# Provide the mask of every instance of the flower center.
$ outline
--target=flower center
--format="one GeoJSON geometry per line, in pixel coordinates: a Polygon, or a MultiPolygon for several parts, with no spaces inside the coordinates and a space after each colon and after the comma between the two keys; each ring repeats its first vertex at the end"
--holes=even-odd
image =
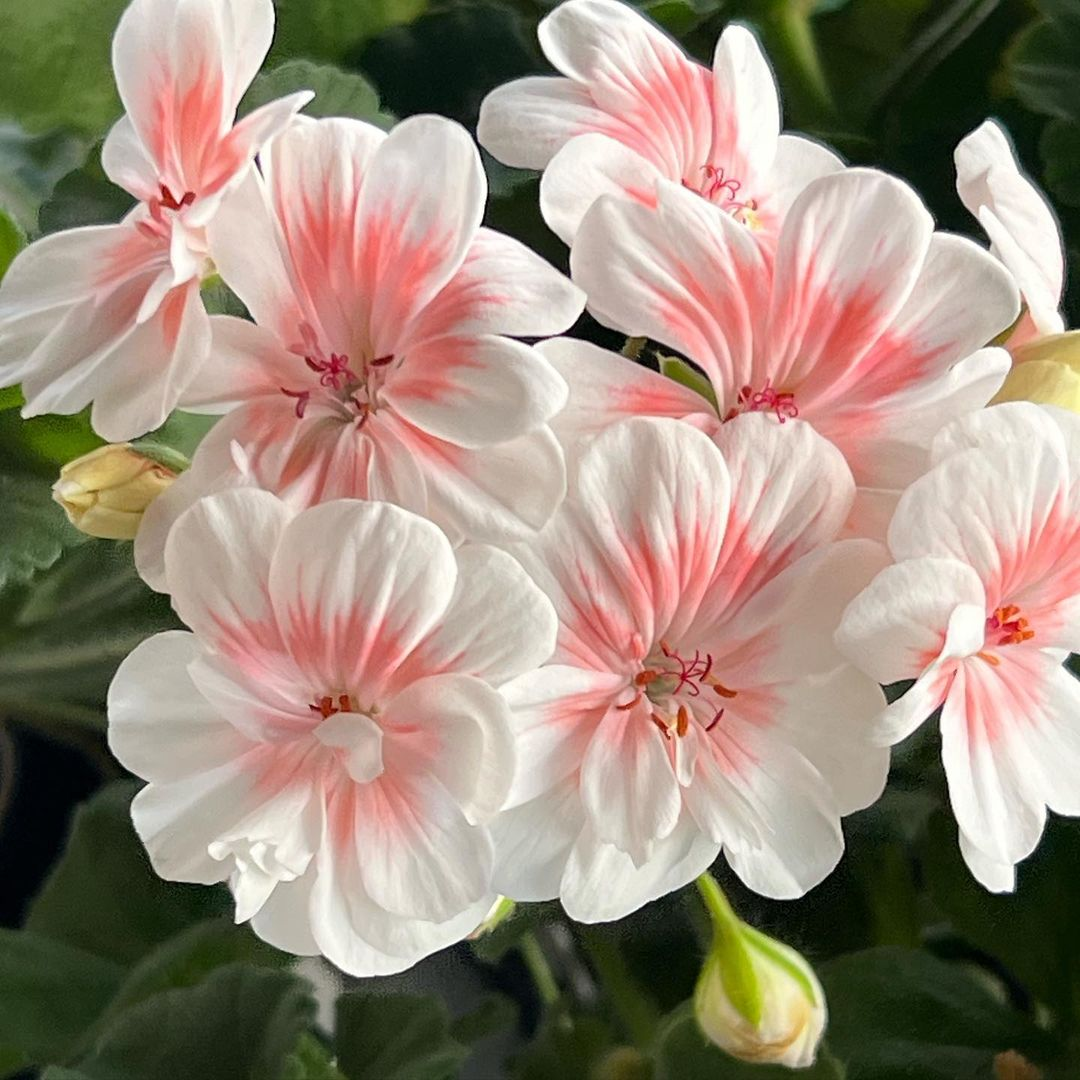
{"type": "MultiPolygon", "coordinates": [[[[653,707],[650,718],[667,739],[685,736],[689,728],[692,713],[683,699],[698,699],[704,690],[710,690],[722,699],[728,700],[737,696],[737,692],[723,685],[713,673],[713,656],[695,649],[692,657],[683,655],[662,640],[658,651],[647,657],[642,668],[632,679],[633,698],[615,707],[620,710],[629,710],[646,697],[653,707]]],[[[720,706],[703,725],[705,732],[711,731],[723,716],[726,707],[720,706]]]]}
{"type": "Polygon", "coordinates": [[[770,378],[766,380],[761,390],[755,391],[751,385],[744,385],[739,392],[735,405],[731,407],[723,418],[725,422],[730,420],[743,413],[772,411],[781,423],[800,414],[795,402],[794,392],[780,391],[772,387],[770,378]]]}
{"type": "Polygon", "coordinates": [[[348,416],[357,420],[357,426],[361,427],[378,406],[378,392],[385,378],[386,371],[396,358],[393,354],[373,358],[361,363],[359,371],[352,367],[348,354],[331,352],[328,357],[321,347],[312,326],[305,321],[299,326],[301,341],[289,346],[289,351],[302,357],[308,369],[317,376],[320,390],[279,388],[285,396],[295,401],[294,411],[298,419],[303,419],[314,394],[320,394],[323,399],[343,409],[348,416]]]}
{"type": "Polygon", "coordinates": [[[324,720],[333,715],[344,712],[358,712],[350,696],[346,694],[334,695],[323,695],[308,705],[310,711],[320,714],[324,720]]]}
{"type": "Polygon", "coordinates": [[[750,228],[755,229],[759,226],[756,199],[739,199],[742,182],[726,172],[723,167],[709,163],[700,167],[700,179],[693,182],[683,179],[683,186],[722,208],[750,228]]]}
{"type": "MultiPolygon", "coordinates": [[[[986,620],[986,635],[988,643],[998,647],[1023,643],[1035,637],[1035,631],[1030,628],[1028,620],[1021,615],[1021,609],[1015,605],[1001,605],[986,620]]],[[[994,653],[984,650],[975,655],[994,666],[999,666],[1000,660],[994,653]]]]}

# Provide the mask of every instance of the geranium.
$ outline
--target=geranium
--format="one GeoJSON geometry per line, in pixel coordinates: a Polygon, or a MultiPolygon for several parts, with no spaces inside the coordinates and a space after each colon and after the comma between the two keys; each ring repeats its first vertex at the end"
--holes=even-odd
{"type": "Polygon", "coordinates": [[[587,209],[601,195],[610,193],[652,206],[658,179],[680,183],[765,238],[773,236],[794,196],[811,180],[842,168],[834,153],[809,139],[780,133],[780,103],[771,70],[752,33],[739,25],[728,26],[718,41],[712,71],[687,57],[680,47],[632,7],[614,0],[567,0],[539,23],[538,35],[546,57],[565,77],[534,76],[507,83],[489,94],[482,105],[478,133],[479,142],[498,159],[512,166],[545,170],[541,188],[541,208],[548,225],[570,244],[587,209]]]}
{"type": "Polygon", "coordinates": [[[210,328],[200,295],[200,282],[212,267],[205,229],[228,190],[244,177],[264,141],[283,128],[312,95],[304,91],[263,106],[234,125],[237,106],[271,45],[274,15],[271,0],[133,0],[121,19],[113,41],[113,67],[126,115],[112,128],[102,150],[102,164],[109,178],[140,201],[120,224],[73,229],[40,239],[17,257],[0,286],[0,385],[22,384],[26,416],[76,413],[93,401],[92,424],[109,441],[121,441],[157,427],[184,398],[209,354],[210,328]]]}
{"type": "Polygon", "coordinates": [[[109,691],[109,744],[123,764],[151,783],[134,799],[133,818],[157,871],[168,879],[208,883],[227,879],[235,896],[237,921],[248,920],[263,938],[296,954],[322,953],[343,969],[362,976],[398,971],[471,932],[492,904],[492,848],[486,824],[502,804],[512,777],[514,754],[508,706],[494,687],[541,664],[552,651],[556,627],[551,605],[509,555],[477,545],[456,553],[433,524],[388,504],[342,500],[292,516],[281,501],[267,492],[242,490],[205,498],[181,517],[170,536],[165,559],[174,607],[193,632],[162,633],[141,644],[122,664],[109,691]]]}
{"type": "Polygon", "coordinates": [[[995,892],[1014,887],[1014,865],[1034,851],[1042,832],[1047,810],[1080,815],[1080,683],[1061,665],[1069,650],[1080,646],[1080,572],[1075,555],[1080,536],[1079,417],[1017,402],[995,407],[946,428],[936,444],[937,465],[903,494],[887,536],[896,563],[884,570],[846,610],[836,640],[852,661],[884,684],[915,678],[914,686],[882,713],[875,736],[885,745],[905,738],[940,707],[942,755],[965,858],[977,879],[995,892]]]}
{"type": "Polygon", "coordinates": [[[601,434],[582,458],[576,485],[538,544],[519,551],[526,566],[554,603],[561,624],[551,665],[511,681],[503,690],[514,709],[519,764],[507,808],[493,826],[498,852],[495,887],[518,900],[561,898],[570,916],[583,921],[615,919],[695,878],[723,851],[749,886],[771,897],[797,897],[824,878],[843,852],[840,816],[875,800],[884,782],[888,757],[863,739],[863,727],[882,703],[878,688],[841,660],[830,639],[846,601],[881,565],[880,548],[871,541],[832,542],[849,510],[854,485],[840,455],[804,423],[781,426],[754,415],[724,429],[716,444],[686,423],[634,418],[601,434]]]}
{"type": "Polygon", "coordinates": [[[630,362],[569,341],[552,342],[543,349],[571,385],[571,407],[558,419],[564,437],[570,443],[619,417],[633,414],[685,416],[710,433],[741,413],[762,412],[781,424],[796,416],[807,421],[842,450],[860,491],[850,529],[864,535],[881,535],[900,491],[926,468],[928,441],[950,418],[985,404],[999,387],[1010,363],[1004,350],[982,348],[1014,320],[1020,307],[1014,284],[1000,263],[965,238],[934,231],[932,219],[914,192],[899,180],[873,170],[852,169],[814,181],[795,199],[771,256],[741,226],[680,187],[661,181],[655,209],[606,196],[585,217],[570,258],[574,278],[588,293],[590,310],[605,324],[675,349],[700,366],[710,380],[715,404],[630,362]]]}

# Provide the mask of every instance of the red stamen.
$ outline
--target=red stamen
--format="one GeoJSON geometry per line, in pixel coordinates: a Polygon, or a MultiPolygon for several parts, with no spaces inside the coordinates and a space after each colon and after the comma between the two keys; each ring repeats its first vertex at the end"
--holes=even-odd
{"type": "Polygon", "coordinates": [[[671,732],[667,725],[659,715],[653,712],[650,717],[652,721],[660,730],[666,739],[670,741],[671,737],[671,732]]]}
{"type": "Polygon", "coordinates": [[[710,722],[705,728],[705,733],[709,733],[717,724],[723,716],[725,711],[725,707],[721,707],[710,722]]]}
{"type": "Polygon", "coordinates": [[[634,707],[641,699],[642,694],[638,693],[631,701],[615,706],[618,711],[627,711],[634,707]]]}
{"type": "Polygon", "coordinates": [[[196,197],[194,192],[190,191],[186,191],[178,202],[171,191],[166,185],[162,184],[159,186],[160,194],[160,200],[154,200],[151,202],[158,202],[160,206],[173,211],[177,211],[193,203],[196,197]]]}
{"type": "Polygon", "coordinates": [[[310,391],[305,390],[301,391],[296,391],[290,390],[284,387],[279,387],[282,393],[288,397],[296,399],[295,414],[298,419],[303,419],[305,411],[310,401],[310,391]]]}
{"type": "Polygon", "coordinates": [[[372,367],[382,367],[388,365],[393,362],[395,358],[394,354],[388,354],[371,360],[370,365],[372,367]]]}

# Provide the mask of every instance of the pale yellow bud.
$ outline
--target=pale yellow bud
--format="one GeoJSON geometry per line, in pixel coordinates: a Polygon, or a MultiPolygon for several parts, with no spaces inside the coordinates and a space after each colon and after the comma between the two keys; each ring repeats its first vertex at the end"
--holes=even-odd
{"type": "Polygon", "coordinates": [[[791,1068],[808,1067],[814,1063],[818,1046],[825,1029],[827,1015],[823,991],[812,969],[798,952],[744,925],[742,937],[757,993],[749,1010],[745,999],[737,1005],[731,994],[730,972],[726,972],[724,950],[714,950],[707,959],[695,990],[695,1011],[699,1025],[709,1039],[732,1056],[748,1062],[781,1064],[791,1068]]]}
{"type": "Polygon", "coordinates": [[[1015,350],[1013,367],[993,403],[1009,401],[1030,401],[1040,404],[1049,404],[1080,413],[1080,330],[1039,338],[1015,350]]]}
{"type": "Polygon", "coordinates": [[[708,1039],[732,1056],[751,1063],[772,1063],[802,1069],[813,1064],[827,1023],[825,995],[811,967],[799,953],[739,920],[716,881],[707,872],[696,881],[712,922],[715,937],[695,989],[694,1006],[698,1024],[708,1039]]]}
{"type": "Polygon", "coordinates": [[[176,480],[177,472],[125,443],[103,446],[66,464],[52,490],[54,500],[62,506],[73,525],[90,536],[119,540],[134,539],[146,507],[176,480]]]}

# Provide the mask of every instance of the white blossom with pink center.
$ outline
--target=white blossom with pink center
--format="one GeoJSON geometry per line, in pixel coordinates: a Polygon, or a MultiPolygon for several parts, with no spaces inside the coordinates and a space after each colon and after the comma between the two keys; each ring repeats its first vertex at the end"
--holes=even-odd
{"type": "Polygon", "coordinates": [[[169,880],[209,883],[227,879],[236,899],[236,915],[267,941],[295,954],[323,954],[345,971],[364,976],[395,972],[472,932],[492,903],[492,843],[486,825],[504,802],[515,764],[508,705],[496,687],[546,661],[554,645],[557,624],[551,605],[509,554],[476,544],[457,551],[433,524],[390,504],[343,500],[291,515],[282,502],[269,493],[243,489],[206,498],[184,514],[170,534],[165,561],[175,608],[193,632],[162,633],[141,644],[121,665],[109,693],[109,744],[122,763],[150,783],[133,802],[133,819],[157,872],[169,880]]]}
{"type": "Polygon", "coordinates": [[[834,153],[806,138],[781,133],[780,104],[773,75],[753,33],[739,25],[728,26],[717,44],[712,71],[686,56],[678,44],[632,7],[617,0],[567,0],[541,21],[538,32],[543,52],[564,77],[533,76],[511,82],[490,93],[481,107],[478,141],[507,165],[544,170],[540,203],[546,222],[568,243],[572,242],[585,212],[598,196],[609,193],[653,206],[660,178],[680,184],[766,239],[773,238],[793,198],[810,180],[843,167],[834,153]]]}
{"type": "Polygon", "coordinates": [[[1080,571],[1075,554],[1080,540],[1080,417],[1049,407],[1013,402],[976,413],[943,430],[934,448],[938,464],[904,493],[889,529],[888,542],[895,560],[847,608],[836,639],[850,659],[883,684],[915,678],[914,686],[883,711],[874,736],[883,746],[901,741],[940,707],[942,755],[965,860],[976,877],[992,891],[1010,891],[1015,885],[1015,865],[1037,847],[1048,809],[1080,816],[1080,684],[1062,665],[1070,650],[1080,649],[1080,571]]]}
{"type": "Polygon", "coordinates": [[[264,105],[234,125],[237,106],[271,45],[274,17],[270,0],[133,0],[119,22],[113,42],[113,62],[119,94],[127,112],[106,138],[101,160],[108,177],[140,201],[120,224],[78,228],[42,238],[17,256],[0,286],[0,385],[22,384],[25,416],[76,413],[92,402],[93,429],[109,441],[121,441],[157,427],[184,398],[209,353],[210,327],[200,294],[200,282],[211,266],[206,230],[223,197],[249,171],[260,148],[313,96],[307,91],[264,105]]]}
{"type": "Polygon", "coordinates": [[[554,603],[561,625],[552,664],[514,679],[502,689],[513,709],[519,764],[507,808],[494,824],[497,890],[523,901],[560,897],[570,917],[586,922],[616,919],[695,878],[721,851],[747,884],[770,897],[797,897],[824,878],[842,854],[840,816],[874,802],[883,787],[888,758],[864,739],[864,729],[884,702],[877,686],[844,661],[831,640],[844,605],[886,561],[881,545],[867,540],[832,541],[849,511],[854,484],[840,454],[804,423],[777,425],[758,415],[721,431],[715,443],[689,425],[666,419],[632,419],[606,430],[585,452],[571,493],[537,545],[522,546],[518,556],[554,603]]]}
{"type": "Polygon", "coordinates": [[[477,150],[462,127],[443,118],[422,115],[400,123],[390,135],[360,121],[299,119],[262,156],[263,178],[253,178],[228,200],[211,228],[219,269],[257,321],[215,316],[213,360],[199,382],[201,403],[235,406],[200,446],[193,469],[154,509],[136,554],[148,581],[160,584],[160,544],[175,513],[210,488],[246,482],[273,491],[297,506],[345,497],[384,499],[425,514],[456,538],[502,539],[534,534],[553,513],[565,491],[564,457],[548,421],[566,403],[566,382],[536,349],[509,336],[543,336],[565,330],[580,314],[585,298],[566,278],[518,242],[479,226],[487,188],[477,150]]]}
{"type": "Polygon", "coordinates": [[[991,241],[991,249],[1013,276],[1021,292],[1026,309],[1020,322],[1010,333],[1007,344],[1011,350],[1041,336],[1064,332],[1065,324],[1060,312],[1065,266],[1063,241],[1053,210],[1035,184],[1021,173],[1007,136],[1000,126],[989,119],[960,142],[955,151],[958,193],[968,210],[976,217],[991,241]]]}
{"type": "Polygon", "coordinates": [[[796,198],[771,256],[736,223],[677,186],[663,183],[655,209],[605,196],[587,214],[570,257],[574,280],[586,290],[590,309],[600,321],[629,335],[647,337],[695,362],[709,379],[717,404],[675,382],[591,345],[562,338],[540,346],[571,385],[570,405],[556,420],[559,434],[570,446],[619,418],[634,414],[684,417],[710,433],[746,413],[762,412],[782,424],[795,417],[808,421],[842,451],[860,489],[848,530],[857,535],[882,536],[901,490],[928,467],[928,444],[946,422],[991,400],[1010,367],[1005,350],[983,347],[1016,319],[1020,302],[1012,279],[999,262],[972,241],[934,230],[932,219],[915,193],[900,181],[875,170],[851,169],[813,182],[796,198]]]}

